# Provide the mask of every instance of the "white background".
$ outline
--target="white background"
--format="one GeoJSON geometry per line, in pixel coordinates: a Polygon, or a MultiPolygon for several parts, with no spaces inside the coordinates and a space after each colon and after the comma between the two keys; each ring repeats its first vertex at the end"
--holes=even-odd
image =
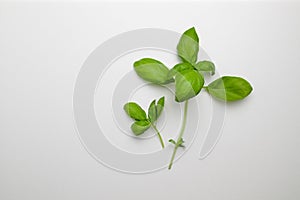
{"type": "Polygon", "coordinates": [[[300,145],[299,71],[300,65],[300,3],[245,2],[201,3],[37,3],[1,3],[0,5],[0,193],[0,199],[7,200],[69,199],[76,200],[116,199],[145,200],[161,199],[218,200],[279,200],[283,199],[296,200],[300,198],[300,159],[299,155],[300,145]],[[240,75],[251,81],[254,91],[247,100],[227,107],[226,119],[222,137],[212,154],[204,160],[198,160],[199,147],[200,143],[196,142],[189,152],[175,164],[172,171],[164,170],[155,173],[143,175],[132,175],[116,172],[101,165],[90,156],[82,146],[75,132],[72,110],[72,94],[75,81],[81,66],[89,54],[100,44],[113,36],[123,32],[146,27],[168,29],[181,32],[194,25],[200,36],[202,46],[216,64],[220,73],[225,75],[240,75]]]}

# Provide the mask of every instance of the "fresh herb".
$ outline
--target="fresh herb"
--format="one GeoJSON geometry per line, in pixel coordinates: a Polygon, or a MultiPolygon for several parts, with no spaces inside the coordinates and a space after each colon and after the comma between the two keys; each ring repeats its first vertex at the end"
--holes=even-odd
{"type": "Polygon", "coordinates": [[[141,135],[142,134],[151,127],[155,130],[156,133],[159,138],[162,148],[164,148],[164,143],[161,135],[159,131],[156,126],[156,122],[163,110],[164,106],[165,98],[161,97],[156,104],[156,100],[153,100],[149,106],[148,111],[148,115],[147,117],[146,113],[137,103],[133,102],[126,103],[123,108],[128,115],[130,117],[136,121],[131,125],[131,129],[133,133],[137,136],[141,135]]]}
{"type": "MultiPolygon", "coordinates": [[[[134,68],[137,74],[143,79],[152,83],[161,85],[171,83],[175,81],[175,101],[179,103],[184,102],[184,113],[182,125],[177,140],[170,139],[169,142],[174,144],[174,150],[169,165],[168,169],[171,169],[178,147],[184,147],[183,135],[186,127],[188,106],[188,100],[198,95],[203,88],[214,98],[225,101],[235,101],[240,100],[248,96],[252,90],[250,83],[241,77],[228,76],[224,76],[214,81],[208,85],[204,86],[205,81],[203,75],[205,73],[215,74],[215,65],[210,61],[204,60],[196,62],[199,50],[199,38],[194,27],[192,27],[183,33],[177,46],[177,53],[182,62],[170,69],[161,62],[151,58],[144,58],[134,63],[134,68]]],[[[157,130],[153,122],[158,118],[159,102],[157,105],[153,100],[148,110],[148,119],[145,113],[138,105],[131,106],[135,109],[132,114],[125,108],[126,112],[134,119],[137,120],[133,125],[132,130],[137,135],[141,134],[151,126],[157,130]]],[[[163,146],[162,140],[158,131],[157,132],[163,146]]],[[[161,110],[163,107],[162,103],[161,110]]]]}

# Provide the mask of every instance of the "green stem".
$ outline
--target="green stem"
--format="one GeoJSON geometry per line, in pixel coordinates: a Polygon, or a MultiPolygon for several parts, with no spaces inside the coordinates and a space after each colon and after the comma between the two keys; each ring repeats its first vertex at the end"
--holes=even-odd
{"type": "Polygon", "coordinates": [[[170,163],[169,164],[168,169],[170,170],[172,168],[173,162],[175,158],[175,157],[178,147],[179,146],[175,145],[175,148],[174,148],[170,163]]]}
{"type": "Polygon", "coordinates": [[[164,145],[164,144],[161,134],[160,135],[159,131],[155,125],[151,123],[151,125],[156,132],[159,138],[162,148],[166,147],[164,145]]]}
{"type": "Polygon", "coordinates": [[[179,144],[178,146],[180,140],[182,139],[186,125],[187,117],[188,103],[188,99],[186,102],[185,100],[184,109],[184,113],[183,120],[181,128],[179,135],[177,139],[176,145],[175,145],[174,149],[169,165],[168,169],[170,170],[172,167],[175,157],[177,150],[179,146],[179,144]]]}

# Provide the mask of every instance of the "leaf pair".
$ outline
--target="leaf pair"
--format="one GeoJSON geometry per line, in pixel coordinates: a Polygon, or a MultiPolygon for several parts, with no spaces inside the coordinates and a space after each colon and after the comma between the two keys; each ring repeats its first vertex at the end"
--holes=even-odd
{"type": "Polygon", "coordinates": [[[169,139],[169,142],[173,144],[178,147],[183,147],[184,149],[185,145],[184,147],[184,142],[183,138],[181,138],[176,142],[175,140],[171,139],[169,139]]]}
{"type": "Polygon", "coordinates": [[[149,106],[148,111],[148,118],[146,114],[146,113],[137,103],[133,102],[126,103],[123,107],[125,111],[131,118],[135,120],[135,122],[131,125],[131,129],[134,134],[138,136],[145,132],[146,130],[150,128],[151,125],[154,125],[155,122],[161,114],[163,110],[164,106],[164,97],[161,97],[156,104],[156,100],[153,100],[149,106]]]}
{"type": "Polygon", "coordinates": [[[157,105],[156,102],[156,100],[153,100],[150,105],[148,109],[148,118],[151,123],[154,123],[158,118],[161,114],[163,110],[164,106],[165,99],[166,98],[162,97],[157,101],[157,105]]]}
{"type": "Polygon", "coordinates": [[[196,31],[194,27],[192,27],[184,32],[181,37],[177,46],[177,51],[178,55],[184,63],[189,63],[196,70],[203,72],[211,72],[212,76],[215,72],[215,67],[213,63],[209,61],[201,61],[197,63],[197,59],[199,50],[199,38],[196,31]]]}

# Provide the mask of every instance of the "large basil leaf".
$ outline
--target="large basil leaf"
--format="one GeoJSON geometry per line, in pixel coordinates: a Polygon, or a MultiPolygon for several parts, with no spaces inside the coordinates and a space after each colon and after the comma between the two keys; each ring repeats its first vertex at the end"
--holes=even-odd
{"type": "Polygon", "coordinates": [[[197,60],[197,56],[199,51],[199,40],[198,36],[194,27],[193,27],[184,32],[180,39],[180,40],[177,46],[177,51],[179,56],[184,62],[188,62],[192,64],[195,64],[197,60]]]}
{"type": "Polygon", "coordinates": [[[162,63],[161,62],[151,58],[144,58],[140,60],[139,60],[134,63],[134,68],[137,74],[143,79],[150,82],[157,84],[165,84],[173,80],[168,78],[169,69],[162,63]]]}
{"type": "Polygon", "coordinates": [[[131,129],[136,136],[137,134],[137,136],[143,133],[151,126],[150,122],[149,122],[145,120],[143,121],[138,121],[134,122],[131,126],[131,129]]]}
{"type": "Polygon", "coordinates": [[[124,108],[125,112],[132,118],[136,120],[146,120],[147,118],[145,111],[137,104],[133,102],[128,102],[130,103],[126,103],[123,108],[124,108]]]}
{"type": "Polygon", "coordinates": [[[204,80],[201,74],[194,70],[186,70],[176,74],[175,79],[175,96],[176,96],[175,100],[178,102],[182,102],[187,100],[195,96],[199,93],[202,88],[204,84],[204,80]]]}
{"type": "Polygon", "coordinates": [[[175,65],[169,72],[168,77],[171,78],[175,76],[177,74],[175,73],[181,72],[185,70],[192,70],[195,68],[189,63],[183,62],[185,63],[180,63],[175,65]]]}
{"type": "Polygon", "coordinates": [[[248,96],[251,92],[253,88],[252,87],[249,82],[244,79],[240,77],[226,76],[224,76],[214,81],[207,86],[206,90],[214,97],[221,100],[228,101],[233,101],[240,100],[248,96]]]}
{"type": "Polygon", "coordinates": [[[199,71],[207,72],[211,72],[211,75],[214,75],[215,73],[215,65],[210,61],[201,61],[197,63],[194,67],[199,71]]]}

